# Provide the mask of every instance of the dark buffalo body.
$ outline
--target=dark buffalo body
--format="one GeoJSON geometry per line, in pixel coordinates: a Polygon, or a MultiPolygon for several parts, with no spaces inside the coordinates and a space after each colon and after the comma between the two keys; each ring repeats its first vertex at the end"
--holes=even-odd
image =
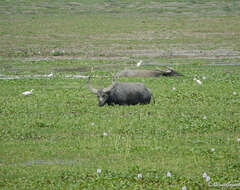
{"type": "Polygon", "coordinates": [[[116,74],[117,77],[158,77],[162,75],[163,74],[158,71],[152,70],[133,70],[125,69],[121,71],[116,74]]]}
{"type": "Polygon", "coordinates": [[[119,83],[115,83],[111,91],[108,92],[108,98],[105,102],[109,105],[117,104],[122,105],[129,105],[144,104],[148,104],[150,103],[152,94],[150,90],[143,85],[145,84],[139,83],[132,83],[123,82],[119,83]]]}
{"type": "Polygon", "coordinates": [[[121,105],[128,105],[145,104],[149,104],[151,100],[152,95],[151,90],[146,87],[143,83],[139,83],[121,82],[116,82],[112,83],[112,85],[106,88],[100,89],[96,89],[91,86],[90,81],[90,77],[88,80],[88,86],[91,91],[92,92],[97,95],[99,103],[97,104],[100,106],[104,106],[105,104],[112,105],[116,104],[121,105]]]}
{"type": "Polygon", "coordinates": [[[116,77],[152,77],[169,76],[183,76],[183,75],[179,73],[172,69],[162,70],[159,69],[155,70],[135,70],[129,69],[125,69],[121,71],[116,74],[116,77]]]}

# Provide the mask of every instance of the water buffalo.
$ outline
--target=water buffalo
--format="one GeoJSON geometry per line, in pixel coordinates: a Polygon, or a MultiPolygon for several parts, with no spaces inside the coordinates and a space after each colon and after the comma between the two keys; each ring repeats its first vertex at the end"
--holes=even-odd
{"type": "Polygon", "coordinates": [[[125,69],[121,71],[116,74],[116,77],[152,77],[169,76],[182,76],[182,74],[181,74],[170,68],[169,68],[166,70],[161,70],[158,68],[155,70],[139,70],[125,69]]]}
{"type": "Polygon", "coordinates": [[[151,100],[152,94],[151,90],[146,87],[143,83],[122,82],[117,82],[113,81],[111,85],[109,87],[101,89],[96,89],[92,87],[90,83],[90,77],[89,76],[88,81],[88,87],[90,91],[97,95],[99,103],[97,104],[100,106],[104,106],[105,104],[112,105],[116,104],[121,105],[128,105],[145,104],[149,104],[151,100]]]}

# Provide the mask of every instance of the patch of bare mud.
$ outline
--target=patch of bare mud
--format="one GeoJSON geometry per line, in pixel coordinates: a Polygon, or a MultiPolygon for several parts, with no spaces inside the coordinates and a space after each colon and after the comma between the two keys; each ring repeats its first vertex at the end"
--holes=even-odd
{"type": "Polygon", "coordinates": [[[90,67],[82,66],[82,67],[68,68],[56,68],[55,71],[60,72],[85,72],[90,71],[90,67]]]}
{"type": "Polygon", "coordinates": [[[58,60],[128,60],[129,58],[130,57],[122,56],[107,57],[103,56],[90,56],[92,57],[84,56],[54,56],[43,57],[39,56],[36,56],[32,57],[26,58],[23,60],[28,61],[41,61],[58,60]]]}
{"type": "Polygon", "coordinates": [[[171,52],[171,55],[175,57],[179,57],[177,56],[191,58],[204,58],[208,59],[225,58],[240,58],[240,52],[226,49],[217,49],[215,50],[175,50],[171,52]]]}
{"type": "MultiPolygon", "coordinates": [[[[56,76],[50,77],[48,77],[44,75],[18,75],[14,76],[8,75],[0,75],[0,80],[11,80],[24,79],[28,78],[26,79],[34,79],[47,78],[51,79],[49,78],[53,78],[56,76]]],[[[72,79],[77,78],[82,79],[86,79],[90,76],[89,75],[85,75],[75,74],[77,75],[71,74],[67,74],[63,75],[64,78],[68,78],[72,79]]],[[[107,76],[109,75],[103,76],[105,75],[98,76],[100,75],[95,75],[91,77],[94,78],[112,78],[112,76],[107,76]]]]}
{"type": "Polygon", "coordinates": [[[111,54],[120,56],[124,55],[128,57],[139,57],[156,58],[164,57],[173,58],[178,58],[203,59],[218,59],[227,58],[229,59],[240,58],[240,52],[226,49],[206,50],[166,50],[150,49],[138,50],[135,49],[131,50],[113,50],[108,52],[104,52],[106,56],[107,54],[110,58],[111,54]]]}
{"type": "Polygon", "coordinates": [[[91,54],[93,55],[83,56],[50,56],[46,57],[34,56],[29,58],[25,58],[25,61],[37,61],[60,60],[103,60],[126,61],[131,61],[139,59],[146,59],[152,60],[150,59],[165,57],[169,58],[200,59],[212,59],[210,60],[219,59],[240,59],[240,52],[229,49],[202,50],[171,49],[167,50],[161,50],[156,47],[150,48],[152,47],[147,47],[144,49],[118,49],[116,48],[104,50],[99,50],[91,54]],[[99,54],[102,56],[95,56],[99,54]]]}
{"type": "Polygon", "coordinates": [[[203,65],[205,66],[240,66],[240,62],[238,63],[220,63],[208,64],[203,65]]]}
{"type": "MultiPolygon", "coordinates": [[[[90,65],[95,65],[94,68],[94,70],[102,70],[107,71],[117,69],[123,67],[125,65],[126,67],[126,64],[103,64],[99,65],[98,63],[92,64],[90,65]]],[[[59,68],[53,69],[57,72],[89,72],[91,70],[91,66],[83,66],[79,67],[65,68],[59,68]]]]}
{"type": "MultiPolygon", "coordinates": [[[[108,39],[108,41],[112,41],[114,44],[111,45],[117,46],[120,47],[125,45],[123,44],[118,42],[133,40],[139,40],[152,41],[158,39],[169,39],[173,40],[173,39],[177,38],[175,34],[178,31],[174,32],[174,31],[171,33],[165,32],[161,32],[153,30],[144,31],[140,30],[142,31],[138,31],[129,33],[119,33],[115,34],[113,33],[109,35],[110,34],[94,35],[90,36],[91,40],[97,41],[101,41],[103,39],[108,39]]],[[[89,44],[85,44],[88,45],[89,47],[89,44]]],[[[91,48],[93,48],[92,46],[91,48]]]]}
{"type": "Polygon", "coordinates": [[[223,16],[230,15],[228,14],[234,15],[238,14],[237,9],[240,5],[239,3],[234,3],[234,5],[231,1],[227,2],[227,1],[221,3],[211,2],[201,2],[203,1],[193,2],[189,1],[190,2],[150,2],[145,4],[139,5],[141,6],[136,7],[136,9],[145,10],[158,10],[158,14],[165,15],[189,15],[196,16],[200,15],[211,16],[223,16]]]}
{"type": "Polygon", "coordinates": [[[150,3],[142,5],[137,8],[142,9],[175,9],[179,7],[183,7],[187,4],[184,3],[176,2],[169,2],[165,3],[159,2],[150,2],[150,3]]]}

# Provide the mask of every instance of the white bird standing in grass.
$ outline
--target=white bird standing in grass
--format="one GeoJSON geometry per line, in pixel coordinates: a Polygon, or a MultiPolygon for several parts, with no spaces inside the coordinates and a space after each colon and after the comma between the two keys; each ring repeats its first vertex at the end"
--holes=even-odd
{"type": "Polygon", "coordinates": [[[137,65],[135,66],[140,67],[143,61],[141,59],[137,64],[137,65]]]}
{"type": "Polygon", "coordinates": [[[48,77],[53,77],[54,75],[52,71],[49,75],[46,76],[48,77]]]}
{"type": "Polygon", "coordinates": [[[196,82],[200,85],[202,85],[202,82],[201,81],[197,79],[196,82]]]}
{"type": "Polygon", "coordinates": [[[24,96],[32,94],[34,89],[29,90],[31,91],[26,91],[22,93],[24,96]]]}
{"type": "Polygon", "coordinates": [[[198,80],[195,76],[193,80],[195,81],[200,85],[202,85],[202,83],[199,79],[198,80]]]}

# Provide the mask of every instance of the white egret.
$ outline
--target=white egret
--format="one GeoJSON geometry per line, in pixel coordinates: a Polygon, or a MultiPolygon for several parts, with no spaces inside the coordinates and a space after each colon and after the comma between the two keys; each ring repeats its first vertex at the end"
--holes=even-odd
{"type": "Polygon", "coordinates": [[[141,59],[137,64],[137,65],[135,66],[140,67],[143,61],[141,59]]]}
{"type": "Polygon", "coordinates": [[[26,91],[22,93],[24,96],[32,94],[34,89],[29,90],[31,91],[26,91]]]}
{"type": "Polygon", "coordinates": [[[48,77],[53,77],[54,75],[52,71],[49,75],[46,76],[48,77]]]}
{"type": "Polygon", "coordinates": [[[200,80],[196,80],[196,82],[200,85],[202,85],[202,82],[200,80]]]}

